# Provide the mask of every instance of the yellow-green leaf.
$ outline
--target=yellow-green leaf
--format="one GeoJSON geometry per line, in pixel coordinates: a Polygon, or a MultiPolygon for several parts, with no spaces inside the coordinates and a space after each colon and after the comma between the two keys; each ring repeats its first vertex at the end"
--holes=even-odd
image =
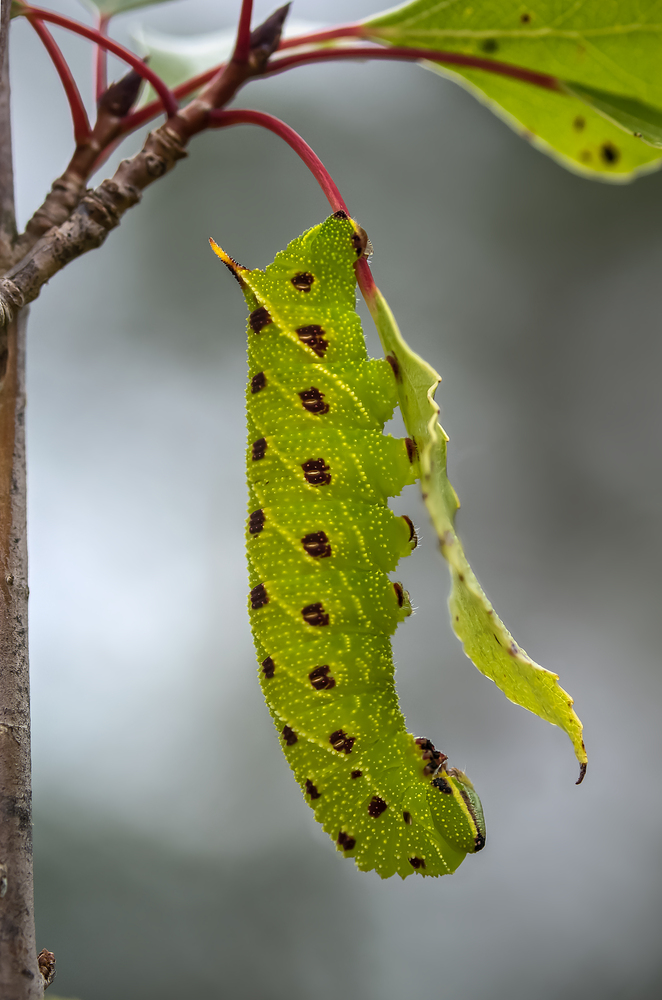
{"type": "Polygon", "coordinates": [[[477,0],[471,3],[440,3],[436,0],[416,0],[364,22],[365,34],[383,44],[434,49],[476,56],[548,74],[569,85],[563,94],[483,70],[425,62],[425,66],[466,86],[520,133],[571,169],[597,179],[622,181],[660,166],[662,152],[645,144],[634,132],[645,134],[642,128],[623,129],[623,124],[613,112],[608,121],[593,91],[640,103],[662,114],[662,0],[585,0],[581,3],[563,3],[558,0],[499,0],[477,0]]]}
{"type": "Polygon", "coordinates": [[[454,517],[460,503],[447,477],[446,458],[447,436],[438,422],[439,408],[433,398],[441,378],[431,366],[411,350],[403,338],[391,310],[379,291],[368,302],[385,353],[395,359],[400,406],[407,431],[417,444],[420,459],[422,494],[440,543],[440,548],[450,567],[452,588],[449,604],[453,628],[460,639],[467,655],[481,672],[492,680],[510,700],[564,730],[570,738],[581,766],[580,781],[584,774],[587,757],[582,738],[582,724],[572,708],[573,700],[558,684],[558,675],[536,664],[515,641],[497,615],[482,589],[468,562],[454,527],[454,517]]]}

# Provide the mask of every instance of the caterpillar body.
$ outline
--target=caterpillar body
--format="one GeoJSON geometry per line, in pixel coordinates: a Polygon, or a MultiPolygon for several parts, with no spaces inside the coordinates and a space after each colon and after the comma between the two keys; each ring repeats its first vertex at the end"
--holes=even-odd
{"type": "Polygon", "coordinates": [[[249,613],[259,664],[260,681],[287,759],[315,815],[343,855],[354,859],[360,870],[376,870],[381,877],[453,873],[466,854],[480,850],[486,843],[481,804],[470,782],[429,740],[408,734],[395,691],[390,635],[411,611],[408,593],[388,576],[402,556],[408,556],[418,541],[410,518],[395,516],[386,502],[419,475],[414,442],[385,435],[383,429],[397,402],[394,372],[386,359],[369,359],[355,303],[355,262],[367,248],[367,235],[345,212],[338,212],[288,245],[263,272],[242,267],[211,241],[214,250],[240,282],[249,307],[248,334],[249,379],[247,388],[249,513],[246,535],[250,582],[249,613]]]}

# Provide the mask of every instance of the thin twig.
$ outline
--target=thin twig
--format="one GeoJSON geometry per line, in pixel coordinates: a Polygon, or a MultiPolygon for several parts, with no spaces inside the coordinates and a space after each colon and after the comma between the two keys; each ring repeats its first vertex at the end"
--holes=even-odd
{"type": "Polygon", "coordinates": [[[50,32],[38,18],[28,17],[27,19],[41,40],[49,55],[59,76],[69,104],[74,131],[74,138],[77,146],[85,142],[89,137],[91,130],[85,107],[73,75],[65,58],[50,32]]]}

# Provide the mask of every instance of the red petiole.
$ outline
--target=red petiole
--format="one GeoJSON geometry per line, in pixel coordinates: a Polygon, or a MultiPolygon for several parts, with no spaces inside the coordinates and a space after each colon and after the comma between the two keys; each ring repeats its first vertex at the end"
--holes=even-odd
{"type": "Polygon", "coordinates": [[[91,131],[87,114],[79,91],[68,64],[61,50],[44,24],[37,18],[28,17],[29,22],[41,40],[48,53],[61,80],[70,108],[73,125],[75,142],[77,146],[81,145],[89,138],[91,131]]]}

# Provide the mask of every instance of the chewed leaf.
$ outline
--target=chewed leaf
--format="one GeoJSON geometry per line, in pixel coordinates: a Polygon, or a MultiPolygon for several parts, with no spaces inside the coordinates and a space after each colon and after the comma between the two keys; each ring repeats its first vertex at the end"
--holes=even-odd
{"type": "Polygon", "coordinates": [[[454,518],[459,505],[457,497],[447,477],[446,451],[448,438],[438,422],[439,408],[434,400],[434,394],[441,380],[437,372],[426,362],[412,351],[403,339],[392,313],[382,294],[378,292],[369,305],[385,352],[396,372],[400,407],[407,430],[418,446],[421,470],[421,485],[423,496],[440,543],[440,548],[450,567],[452,582],[450,605],[453,628],[463,644],[465,652],[479,670],[496,684],[510,700],[562,729],[569,735],[582,768],[580,781],[587,759],[582,737],[582,725],[572,708],[573,700],[558,684],[558,675],[536,664],[516,643],[493,609],[470,567],[454,527],[454,518]]]}
{"type": "Polygon", "coordinates": [[[662,154],[631,133],[640,133],[646,139],[646,129],[622,124],[621,115],[629,112],[619,102],[629,102],[652,109],[654,118],[662,113],[662,77],[660,57],[662,30],[658,4],[634,4],[628,0],[616,0],[612,3],[558,3],[553,0],[475,0],[470,4],[440,3],[435,0],[414,0],[362,22],[366,35],[381,44],[439,50],[493,61],[550,75],[558,80],[562,90],[549,90],[486,70],[426,62],[424,66],[465,86],[512,127],[570,169],[596,179],[622,181],[661,166],[662,154]],[[610,112],[601,107],[599,93],[612,98],[610,112]],[[617,125],[629,132],[626,136],[617,125]]]}
{"type": "Polygon", "coordinates": [[[170,1],[168,0],[81,0],[84,6],[93,11],[102,15],[107,18],[120,13],[146,6],[170,1]]]}

